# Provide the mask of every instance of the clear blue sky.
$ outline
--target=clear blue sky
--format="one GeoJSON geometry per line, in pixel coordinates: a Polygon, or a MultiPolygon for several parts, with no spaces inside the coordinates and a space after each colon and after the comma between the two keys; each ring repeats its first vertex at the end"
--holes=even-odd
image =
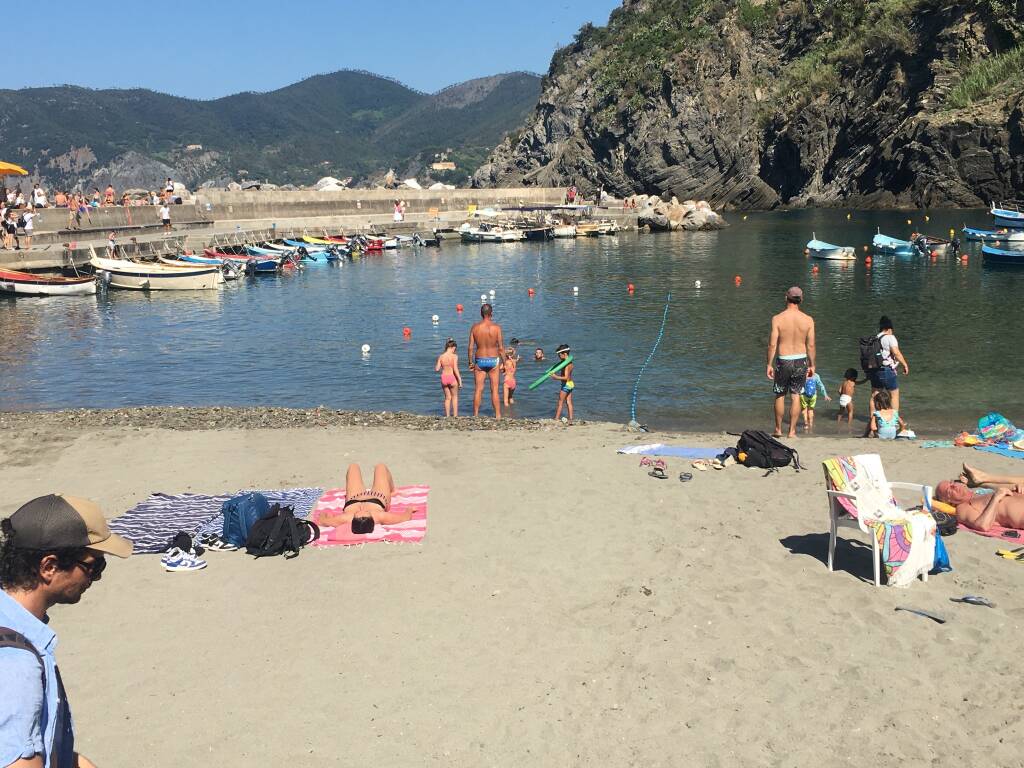
{"type": "Polygon", "coordinates": [[[23,35],[6,34],[0,89],[71,83],[96,88],[142,87],[191,98],[214,98],[245,90],[268,91],[313,75],[343,69],[362,69],[394,78],[427,93],[475,77],[516,70],[545,72],[556,47],[569,43],[583,22],[603,25],[622,0],[527,0],[470,2],[466,0],[275,0],[170,0],[166,2],[119,2],[97,5],[40,0],[15,6],[18,12],[8,19],[23,35]]]}

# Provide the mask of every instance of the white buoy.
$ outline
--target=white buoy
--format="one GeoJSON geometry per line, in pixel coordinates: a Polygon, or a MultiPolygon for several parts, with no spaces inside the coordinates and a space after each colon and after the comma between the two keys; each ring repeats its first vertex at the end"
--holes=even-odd
{"type": "Polygon", "coordinates": [[[361,348],[362,353],[365,354],[369,354],[371,348],[369,344],[363,344],[361,348]]]}
{"type": "Polygon", "coordinates": [[[488,297],[487,296],[486,294],[481,294],[480,298],[482,302],[486,302],[488,297]]]}
{"type": "Polygon", "coordinates": [[[573,292],[574,294],[578,294],[579,290],[578,286],[574,286],[573,288],[573,292]]]}
{"type": "Polygon", "coordinates": [[[492,289],[489,292],[489,294],[492,298],[495,294],[495,291],[496,290],[492,289]]]}
{"type": "Polygon", "coordinates": [[[694,284],[695,287],[699,289],[701,286],[701,282],[700,280],[696,280],[694,284]]]}
{"type": "Polygon", "coordinates": [[[434,324],[438,324],[439,322],[439,316],[435,314],[431,317],[433,325],[434,324]]]}

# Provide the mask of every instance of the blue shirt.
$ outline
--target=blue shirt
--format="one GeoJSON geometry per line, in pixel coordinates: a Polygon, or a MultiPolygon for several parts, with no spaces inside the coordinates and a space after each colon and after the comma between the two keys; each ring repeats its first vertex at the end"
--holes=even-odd
{"type": "Polygon", "coordinates": [[[22,649],[5,647],[0,649],[0,736],[0,766],[6,766],[22,758],[28,759],[38,754],[43,756],[45,768],[71,768],[74,764],[74,743],[73,724],[66,697],[60,684],[54,655],[57,642],[55,633],[5,592],[0,589],[0,625],[19,632],[36,648],[43,660],[45,671],[45,689],[39,661],[34,654],[22,649]]]}
{"type": "Polygon", "coordinates": [[[824,396],[828,396],[824,385],[819,375],[816,372],[813,377],[806,380],[803,391],[804,395],[809,398],[815,396],[819,391],[824,396]]]}

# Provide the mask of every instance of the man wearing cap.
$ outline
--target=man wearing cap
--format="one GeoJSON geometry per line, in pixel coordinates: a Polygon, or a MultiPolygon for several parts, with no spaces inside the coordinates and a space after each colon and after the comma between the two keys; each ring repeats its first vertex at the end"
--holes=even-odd
{"type": "Polygon", "coordinates": [[[791,399],[789,437],[796,437],[796,429],[800,412],[799,395],[806,382],[808,375],[814,376],[815,360],[815,334],[813,318],[801,310],[802,290],[796,285],[786,291],[786,309],[772,317],[766,369],[768,379],[773,381],[774,403],[774,436],[782,437],[782,424],[785,411],[785,395],[789,395],[791,399]]]}
{"type": "Polygon", "coordinates": [[[57,604],[76,604],[88,588],[99,579],[106,565],[105,554],[126,558],[132,553],[131,542],[111,532],[99,508],[93,502],[70,496],[52,494],[31,500],[0,524],[0,692],[0,766],[24,768],[94,768],[93,763],[75,751],[73,725],[70,710],[55,658],[56,635],[48,626],[48,609],[57,604]]]}

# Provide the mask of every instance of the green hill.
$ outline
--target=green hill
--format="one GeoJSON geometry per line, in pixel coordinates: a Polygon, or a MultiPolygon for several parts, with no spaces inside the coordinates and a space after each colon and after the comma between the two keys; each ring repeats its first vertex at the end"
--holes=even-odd
{"type": "Polygon", "coordinates": [[[0,91],[0,158],[24,165],[51,187],[103,186],[110,177],[118,188],[156,185],[168,174],[194,187],[206,181],[224,182],[245,176],[279,183],[310,184],[324,176],[364,178],[392,167],[408,173],[449,148],[462,173],[471,172],[508,131],[515,129],[533,109],[540,91],[540,77],[524,73],[498,75],[453,86],[434,95],[421,93],[392,80],[363,72],[342,71],[310,78],[268,93],[245,92],[210,101],[191,100],[146,90],[93,90],[71,86],[0,91]]]}

